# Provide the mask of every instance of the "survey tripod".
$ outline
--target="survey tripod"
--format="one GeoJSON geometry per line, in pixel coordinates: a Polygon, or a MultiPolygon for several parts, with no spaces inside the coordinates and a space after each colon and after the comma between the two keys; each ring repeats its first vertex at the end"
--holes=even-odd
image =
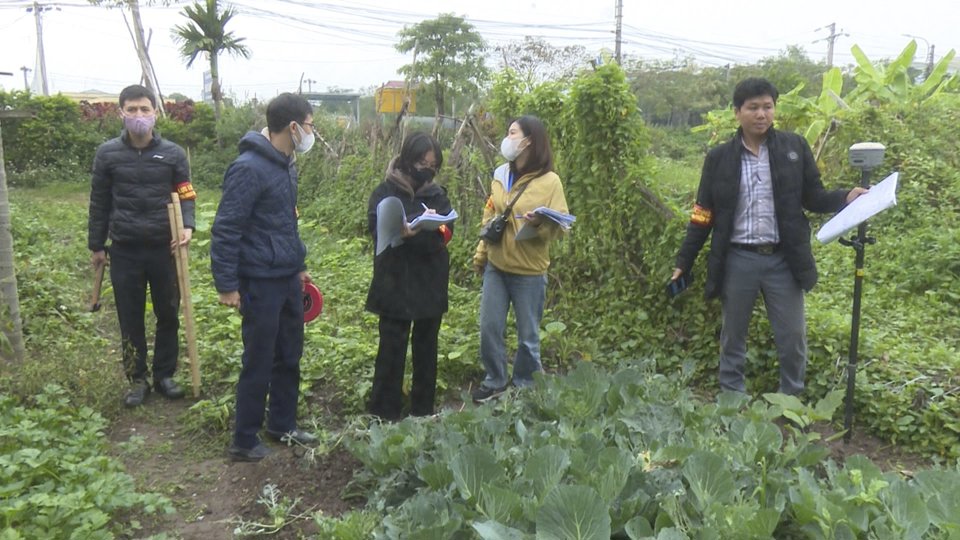
{"type": "MultiPolygon", "coordinates": [[[[839,242],[843,245],[851,247],[855,250],[855,272],[849,353],[845,407],[844,427],[845,431],[843,438],[846,444],[850,441],[852,434],[852,424],[854,408],[854,391],[858,360],[858,352],[864,270],[865,246],[876,242],[875,238],[867,236],[867,224],[866,220],[858,224],[857,235],[849,239],[840,238],[839,242]]],[[[850,164],[861,169],[860,187],[868,188],[872,170],[882,162],[885,147],[877,143],[857,143],[850,148],[850,164]]]]}

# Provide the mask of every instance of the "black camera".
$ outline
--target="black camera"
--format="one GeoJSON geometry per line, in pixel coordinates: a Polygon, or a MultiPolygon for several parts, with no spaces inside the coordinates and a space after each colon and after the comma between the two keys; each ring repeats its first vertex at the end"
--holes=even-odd
{"type": "Polygon", "coordinates": [[[488,223],[482,227],[480,234],[480,238],[491,244],[495,244],[500,242],[506,228],[507,222],[506,218],[502,214],[494,217],[488,223]]]}

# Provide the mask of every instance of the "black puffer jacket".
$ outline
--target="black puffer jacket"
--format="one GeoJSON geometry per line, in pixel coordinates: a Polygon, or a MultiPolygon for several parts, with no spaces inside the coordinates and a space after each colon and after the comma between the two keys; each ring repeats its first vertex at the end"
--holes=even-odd
{"type": "MultiPolygon", "coordinates": [[[[771,127],[766,138],[769,154],[775,209],[780,237],[780,245],[793,275],[804,290],[809,291],[816,283],[818,276],[810,244],[811,228],[803,210],[824,213],[839,211],[845,204],[846,189],[827,191],[821,183],[819,172],[807,141],[795,133],[774,131],[771,127]]],[[[721,294],[726,256],[734,224],[734,219],[740,188],[742,144],[740,130],[730,141],[711,149],[705,159],[697,197],[697,205],[712,214],[712,222],[705,226],[692,221],[687,227],[687,233],[676,260],[676,267],[689,272],[697,255],[712,231],[711,245],[707,263],[708,270],[705,292],[707,298],[717,297],[721,294]]]]}
{"type": "MultiPolygon", "coordinates": [[[[88,220],[88,248],[92,251],[102,251],[108,237],[115,242],[155,245],[169,244],[171,237],[167,206],[171,201],[171,193],[177,190],[178,185],[190,182],[187,156],[181,147],[154,134],[153,138],[145,149],[137,149],[129,144],[125,130],[121,136],[103,143],[97,150],[94,161],[88,220]]],[[[181,200],[184,227],[193,229],[195,225],[193,200],[181,200]]]]}
{"type": "MultiPolygon", "coordinates": [[[[374,259],[374,269],[365,309],[374,313],[401,320],[414,320],[439,317],[448,310],[449,254],[439,231],[422,231],[395,247],[389,247],[374,259]]],[[[386,180],[373,191],[368,203],[368,224],[376,246],[377,219],[376,215],[377,205],[384,199],[391,196],[396,197],[402,202],[408,222],[424,212],[421,203],[441,214],[448,214],[452,208],[444,188],[431,182],[418,189],[413,197],[399,186],[386,180]]]]}

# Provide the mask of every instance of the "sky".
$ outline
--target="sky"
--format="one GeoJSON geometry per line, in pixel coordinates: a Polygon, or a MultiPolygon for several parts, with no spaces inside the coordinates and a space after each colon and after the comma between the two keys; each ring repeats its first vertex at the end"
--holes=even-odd
{"type": "MultiPolygon", "coordinates": [[[[358,92],[400,78],[396,70],[413,59],[394,50],[398,30],[444,12],[466,17],[493,47],[536,35],[557,46],[581,44],[592,54],[614,49],[615,0],[235,0],[229,3],[239,12],[227,27],[252,50],[250,60],[221,57],[220,74],[225,93],[240,101],[269,98],[283,91],[296,91],[302,78],[304,90],[350,89],[358,92]]],[[[932,46],[937,60],[952,49],[960,49],[960,8],[955,0],[890,1],[808,0],[801,2],[689,0],[659,1],[623,0],[622,54],[650,60],[691,56],[701,65],[747,64],[797,44],[814,60],[826,59],[828,24],[836,23],[835,65],[853,64],[850,47],[857,43],[872,60],[895,57],[911,39],[903,34],[917,36],[917,59],[924,59],[932,46]]],[[[140,80],[140,68],[122,10],[91,6],[84,0],[40,1],[47,71],[50,93],[97,90],[114,93],[140,80]]],[[[162,92],[200,98],[203,72],[209,64],[201,57],[187,69],[171,36],[171,28],[186,21],[181,12],[187,2],[171,2],[169,6],[142,7],[143,26],[152,33],[150,51],[162,92]]],[[[23,66],[36,69],[37,31],[31,0],[0,0],[0,72],[12,72],[14,76],[0,76],[0,87],[10,90],[24,88],[23,66]]],[[[494,55],[487,63],[494,70],[501,68],[494,55]]]]}

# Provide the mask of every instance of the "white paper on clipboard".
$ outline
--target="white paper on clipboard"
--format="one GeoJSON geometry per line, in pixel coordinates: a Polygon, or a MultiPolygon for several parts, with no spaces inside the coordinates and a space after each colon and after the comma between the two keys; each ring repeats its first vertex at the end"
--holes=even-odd
{"type": "Polygon", "coordinates": [[[879,183],[871,187],[869,191],[859,196],[839,213],[822,226],[815,236],[823,244],[831,242],[868,219],[892,206],[896,205],[896,191],[898,183],[899,172],[894,172],[879,183]]]}

